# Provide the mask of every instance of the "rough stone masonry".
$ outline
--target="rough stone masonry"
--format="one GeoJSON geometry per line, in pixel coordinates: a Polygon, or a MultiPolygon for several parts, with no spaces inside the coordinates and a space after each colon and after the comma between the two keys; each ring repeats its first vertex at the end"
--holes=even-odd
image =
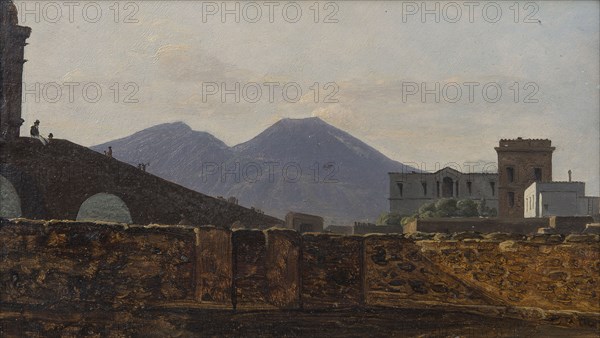
{"type": "Polygon", "coordinates": [[[600,321],[600,248],[598,235],[538,235],[490,234],[483,236],[475,233],[347,236],[311,233],[301,235],[294,231],[281,229],[260,230],[236,230],[199,226],[141,226],[63,221],[1,220],[0,227],[0,307],[54,313],[76,314],[82,311],[119,311],[128,313],[136,309],[153,308],[271,310],[280,309],[315,310],[380,307],[414,309],[421,308],[484,314],[493,317],[510,317],[560,325],[598,328],[600,321]]]}

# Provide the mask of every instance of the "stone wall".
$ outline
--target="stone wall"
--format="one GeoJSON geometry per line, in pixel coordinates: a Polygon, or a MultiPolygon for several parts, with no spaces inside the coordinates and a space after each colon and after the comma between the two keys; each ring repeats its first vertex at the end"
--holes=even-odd
{"type": "Polygon", "coordinates": [[[360,224],[361,223],[353,225],[353,234],[360,235],[370,234],[374,233],[385,234],[403,234],[403,227],[400,225],[382,225],[360,224]]]}
{"type": "Polygon", "coordinates": [[[594,219],[590,216],[572,216],[568,217],[562,216],[550,216],[549,219],[549,227],[553,229],[556,233],[582,233],[585,229],[587,224],[593,223],[594,219]]]}
{"type": "Polygon", "coordinates": [[[422,254],[421,249],[416,243],[401,236],[381,235],[370,235],[365,238],[365,257],[366,299],[368,304],[388,306],[406,306],[417,302],[428,301],[468,305],[493,303],[490,298],[475,289],[471,288],[454,275],[440,270],[427,257],[422,254]]]}
{"type": "Polygon", "coordinates": [[[363,307],[427,308],[433,307],[541,320],[567,325],[598,325],[600,316],[600,240],[598,235],[536,235],[528,237],[515,234],[439,234],[426,236],[374,234],[363,236],[348,236],[310,233],[302,235],[294,231],[282,229],[232,231],[214,227],[166,226],[132,226],[54,221],[0,220],[0,306],[12,308],[28,307],[70,313],[81,311],[112,311],[161,306],[256,309],[321,309],[363,307]]]}
{"type": "Polygon", "coordinates": [[[76,310],[92,310],[139,306],[147,304],[194,299],[195,234],[193,229],[182,227],[146,227],[124,227],[119,225],[61,222],[19,222],[11,224],[3,223],[0,229],[1,249],[0,272],[0,301],[4,303],[36,305],[49,309],[66,307],[76,310]]]}
{"type": "Polygon", "coordinates": [[[363,283],[362,279],[363,271],[362,253],[363,249],[363,238],[358,236],[344,236],[328,234],[305,234],[302,239],[302,257],[301,261],[302,277],[302,303],[304,308],[341,307],[358,305],[362,303],[363,291],[362,293],[363,283]]]}
{"type": "Polygon", "coordinates": [[[233,273],[232,254],[231,231],[225,229],[213,227],[201,227],[196,229],[196,243],[197,247],[196,252],[197,257],[196,266],[196,289],[195,300],[202,302],[209,302],[231,304],[232,296],[232,285],[233,273]]]}
{"type": "Polygon", "coordinates": [[[505,304],[524,307],[533,306],[548,310],[562,310],[567,309],[586,312],[600,312],[600,250],[597,235],[570,235],[565,238],[559,235],[535,235],[526,240],[516,240],[501,238],[453,240],[441,241],[422,241],[418,243],[423,248],[423,255],[433,262],[441,270],[459,278],[473,287],[483,291],[505,304]]]}
{"type": "Polygon", "coordinates": [[[410,222],[404,226],[404,233],[408,234],[417,232],[438,233],[453,233],[470,231],[474,231],[482,233],[489,233],[500,232],[522,234],[536,234],[539,228],[549,227],[549,218],[524,218],[518,219],[496,218],[432,218],[430,219],[418,219],[410,222]]]}
{"type": "Polygon", "coordinates": [[[267,293],[266,254],[266,238],[264,232],[256,230],[238,230],[233,232],[232,242],[233,246],[233,259],[235,292],[234,295],[234,304],[264,304],[267,300],[267,293]]]}
{"type": "Polygon", "coordinates": [[[294,231],[278,229],[271,229],[266,232],[267,238],[266,275],[268,286],[268,302],[280,308],[288,308],[292,309],[300,307],[300,298],[301,282],[300,278],[301,238],[300,234],[294,231]]]}

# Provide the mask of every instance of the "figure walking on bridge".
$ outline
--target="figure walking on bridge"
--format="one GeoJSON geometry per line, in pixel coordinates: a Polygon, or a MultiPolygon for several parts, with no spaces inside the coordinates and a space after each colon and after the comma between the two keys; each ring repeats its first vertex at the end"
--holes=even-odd
{"type": "Polygon", "coordinates": [[[113,147],[109,146],[107,151],[104,151],[104,154],[109,157],[111,158],[113,157],[112,148],[113,147]]]}
{"type": "Polygon", "coordinates": [[[30,134],[32,138],[35,138],[41,141],[43,145],[47,145],[49,143],[48,142],[44,137],[40,135],[39,128],[40,121],[39,120],[35,120],[33,127],[32,125],[30,129],[30,134]]]}

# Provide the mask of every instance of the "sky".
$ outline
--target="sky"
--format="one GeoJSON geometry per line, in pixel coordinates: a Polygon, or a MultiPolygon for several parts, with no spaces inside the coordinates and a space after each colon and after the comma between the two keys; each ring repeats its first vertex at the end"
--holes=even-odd
{"type": "Polygon", "coordinates": [[[35,119],[41,120],[40,131],[90,147],[162,123],[183,121],[193,129],[211,133],[231,146],[249,140],[281,118],[317,117],[361,139],[392,159],[433,170],[455,162],[466,171],[470,162],[497,162],[494,148],[502,138],[549,138],[556,148],[553,159],[553,180],[567,180],[567,170],[572,169],[574,180],[585,181],[588,196],[600,194],[600,112],[599,1],[476,2],[412,1],[278,2],[145,1],[28,1],[16,1],[20,24],[31,27],[24,74],[23,135],[35,119]]]}

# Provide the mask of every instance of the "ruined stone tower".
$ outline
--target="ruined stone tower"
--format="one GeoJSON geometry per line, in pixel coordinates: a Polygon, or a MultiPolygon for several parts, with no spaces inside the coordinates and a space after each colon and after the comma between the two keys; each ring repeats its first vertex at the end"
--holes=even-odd
{"type": "Polygon", "coordinates": [[[498,199],[499,211],[498,216],[508,218],[524,218],[524,202],[523,197],[525,189],[535,181],[542,182],[552,182],[552,154],[555,149],[551,144],[551,140],[529,139],[525,139],[519,138],[515,140],[500,140],[499,147],[495,148],[498,155],[498,164],[499,184],[498,188],[499,194],[498,199]]]}
{"type": "Polygon", "coordinates": [[[6,141],[19,137],[20,127],[22,125],[21,112],[22,78],[24,59],[24,48],[26,44],[26,39],[30,36],[31,30],[29,27],[23,27],[18,25],[18,16],[16,7],[11,0],[0,0],[0,143],[6,141]]]}

